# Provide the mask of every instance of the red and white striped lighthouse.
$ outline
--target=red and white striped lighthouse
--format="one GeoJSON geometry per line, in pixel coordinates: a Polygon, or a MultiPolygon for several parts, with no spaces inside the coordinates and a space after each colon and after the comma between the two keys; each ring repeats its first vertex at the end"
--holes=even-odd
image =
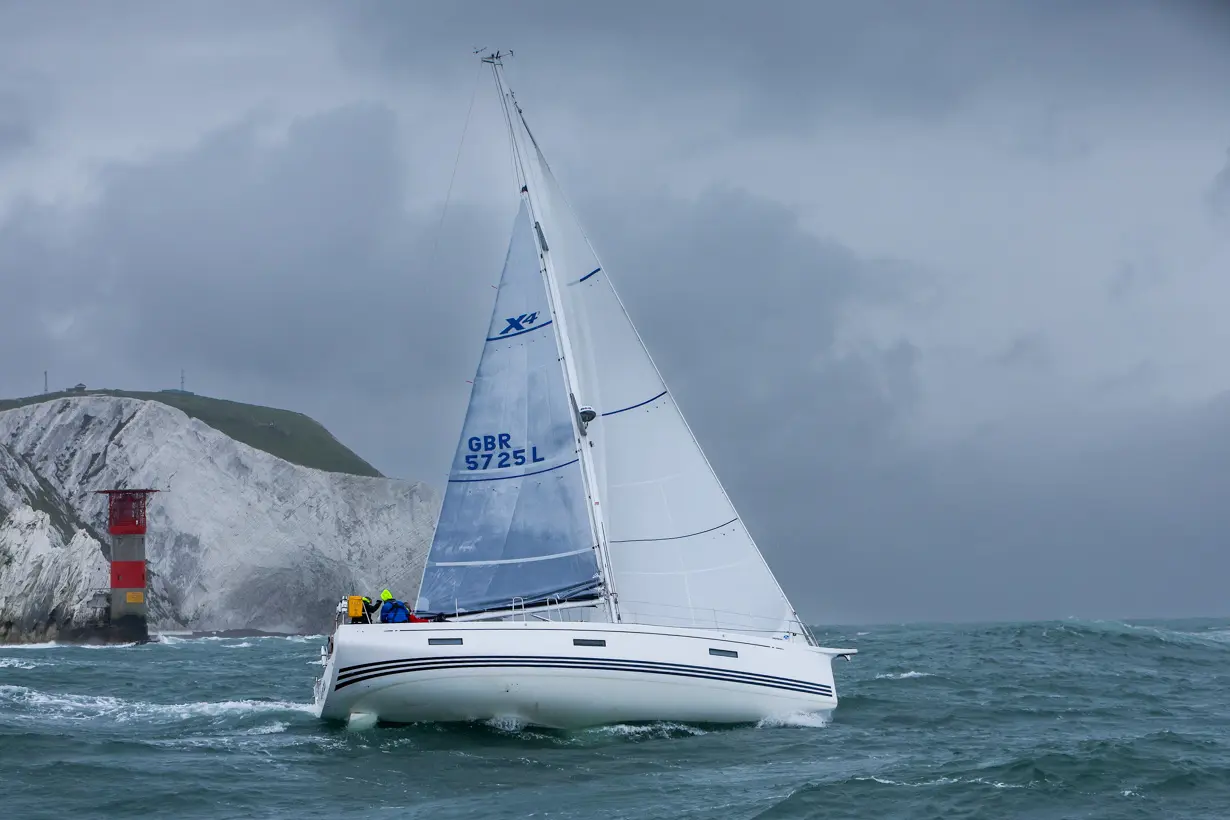
{"type": "Polygon", "coordinates": [[[110,576],[111,595],[110,604],[110,628],[116,639],[126,641],[148,641],[146,559],[145,543],[147,502],[148,496],[159,491],[152,489],[114,489],[95,491],[108,496],[108,530],[112,538],[110,576]]]}

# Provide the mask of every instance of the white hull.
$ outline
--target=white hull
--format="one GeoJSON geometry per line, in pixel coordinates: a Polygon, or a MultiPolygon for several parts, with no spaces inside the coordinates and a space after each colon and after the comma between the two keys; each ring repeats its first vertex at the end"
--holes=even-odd
{"type": "Polygon", "coordinates": [[[620,624],[499,621],[454,623],[339,625],[316,692],[316,711],[321,718],[343,720],[358,714],[396,723],[469,721],[510,718],[526,724],[564,729],[632,722],[744,723],[808,712],[833,710],[837,703],[830,660],[853,650],[819,649],[802,643],[733,633],[620,624]]]}

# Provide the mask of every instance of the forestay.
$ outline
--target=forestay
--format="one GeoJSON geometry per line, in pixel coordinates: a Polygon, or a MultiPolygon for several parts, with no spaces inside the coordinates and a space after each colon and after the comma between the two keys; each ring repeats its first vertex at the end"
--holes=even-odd
{"type": "Polygon", "coordinates": [[[420,612],[464,613],[507,608],[515,601],[525,604],[595,598],[600,584],[594,539],[576,449],[569,396],[565,386],[558,346],[525,201],[521,202],[491,319],[416,606],[420,612]]]}
{"type": "Polygon", "coordinates": [[[670,394],[523,120],[513,127],[522,142],[530,193],[549,246],[549,259],[561,296],[574,358],[576,401],[594,407],[600,415],[588,427],[586,451],[592,458],[604,523],[607,548],[621,620],[666,626],[712,626],[731,629],[808,635],[721,485],[670,394]]]}

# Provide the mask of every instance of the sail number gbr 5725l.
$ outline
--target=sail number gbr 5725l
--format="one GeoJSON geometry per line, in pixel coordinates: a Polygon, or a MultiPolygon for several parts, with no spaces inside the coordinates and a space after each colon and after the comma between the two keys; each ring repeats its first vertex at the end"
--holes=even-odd
{"type": "Polygon", "coordinates": [[[538,456],[536,446],[530,446],[527,454],[527,448],[513,448],[511,444],[511,435],[507,433],[501,433],[494,435],[471,436],[466,443],[470,452],[465,456],[466,470],[502,469],[545,461],[545,458],[538,456]]]}

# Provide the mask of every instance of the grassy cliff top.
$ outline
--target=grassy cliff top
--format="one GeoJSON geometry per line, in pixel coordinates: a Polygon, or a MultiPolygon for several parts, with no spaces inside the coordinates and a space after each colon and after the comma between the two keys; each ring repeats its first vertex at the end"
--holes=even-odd
{"type": "Polygon", "coordinates": [[[82,392],[68,391],[0,401],[0,412],[24,406],[65,398],[102,395],[154,401],[176,408],[236,440],[297,465],[328,471],[362,476],[383,477],[376,469],[342,444],[319,423],[301,413],[207,397],[178,391],[141,392],[117,390],[92,389],[82,392]]]}

